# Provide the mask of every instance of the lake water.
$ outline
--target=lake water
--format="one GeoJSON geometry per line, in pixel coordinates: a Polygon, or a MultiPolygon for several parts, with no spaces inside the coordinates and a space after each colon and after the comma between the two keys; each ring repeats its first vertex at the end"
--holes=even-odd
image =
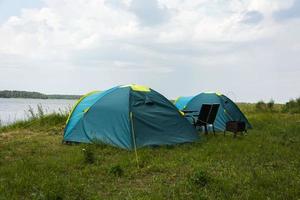
{"type": "Polygon", "coordinates": [[[19,120],[23,120],[27,119],[30,115],[29,111],[30,107],[34,110],[35,113],[37,113],[37,109],[38,105],[41,105],[45,113],[62,112],[66,112],[70,110],[73,106],[75,104],[76,100],[72,100],[52,99],[30,99],[10,98],[0,98],[0,125],[6,125],[14,122],[19,120]]]}

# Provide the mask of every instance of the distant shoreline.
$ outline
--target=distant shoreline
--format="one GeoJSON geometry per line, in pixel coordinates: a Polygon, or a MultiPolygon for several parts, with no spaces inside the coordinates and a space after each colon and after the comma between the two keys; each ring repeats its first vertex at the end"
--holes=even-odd
{"type": "Polygon", "coordinates": [[[33,99],[66,99],[75,100],[80,98],[82,96],[80,95],[70,95],[58,94],[54,94],[48,95],[50,94],[45,94],[38,92],[25,91],[9,90],[3,90],[1,91],[0,92],[0,98],[14,98],[33,99]]]}

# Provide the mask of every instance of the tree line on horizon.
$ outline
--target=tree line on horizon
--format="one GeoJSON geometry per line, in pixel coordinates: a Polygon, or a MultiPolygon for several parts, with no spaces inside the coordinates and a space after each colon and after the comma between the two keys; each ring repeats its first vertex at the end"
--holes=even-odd
{"type": "Polygon", "coordinates": [[[24,98],[41,99],[77,99],[81,97],[80,95],[63,95],[57,94],[49,95],[38,92],[21,91],[11,90],[2,90],[4,91],[0,91],[0,98],[24,98]]]}

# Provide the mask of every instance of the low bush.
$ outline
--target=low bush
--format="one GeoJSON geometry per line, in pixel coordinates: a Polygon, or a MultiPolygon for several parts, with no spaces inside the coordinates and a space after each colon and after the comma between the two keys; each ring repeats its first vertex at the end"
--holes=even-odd
{"type": "Polygon", "coordinates": [[[263,102],[265,101],[260,101],[255,104],[255,107],[256,111],[261,112],[270,112],[274,111],[275,107],[275,103],[274,100],[271,100],[267,103],[263,102]]]}
{"type": "Polygon", "coordinates": [[[300,97],[296,99],[293,99],[288,102],[284,105],[282,110],[283,112],[294,113],[300,113],[300,97]]]}
{"type": "Polygon", "coordinates": [[[198,187],[205,187],[209,182],[210,181],[210,177],[206,172],[202,170],[200,170],[196,171],[190,178],[189,181],[191,185],[198,187]]]}
{"type": "Polygon", "coordinates": [[[274,107],[275,103],[273,99],[271,99],[267,104],[267,108],[271,111],[275,110],[274,109],[274,107]]]}
{"type": "Polygon", "coordinates": [[[265,102],[264,101],[260,101],[256,103],[255,107],[257,111],[266,111],[267,110],[267,106],[265,102]]]}
{"type": "Polygon", "coordinates": [[[112,166],[109,171],[109,174],[111,174],[117,177],[121,177],[124,173],[124,172],[120,165],[114,165],[116,166],[112,166]]]}

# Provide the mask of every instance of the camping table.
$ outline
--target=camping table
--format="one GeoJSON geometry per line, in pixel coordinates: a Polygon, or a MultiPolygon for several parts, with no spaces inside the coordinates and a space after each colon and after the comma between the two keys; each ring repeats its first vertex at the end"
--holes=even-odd
{"type": "Polygon", "coordinates": [[[184,115],[186,118],[190,118],[191,117],[193,121],[195,121],[194,117],[198,117],[198,114],[193,114],[191,113],[196,113],[199,111],[191,110],[183,110],[182,112],[186,115],[184,115]]]}

